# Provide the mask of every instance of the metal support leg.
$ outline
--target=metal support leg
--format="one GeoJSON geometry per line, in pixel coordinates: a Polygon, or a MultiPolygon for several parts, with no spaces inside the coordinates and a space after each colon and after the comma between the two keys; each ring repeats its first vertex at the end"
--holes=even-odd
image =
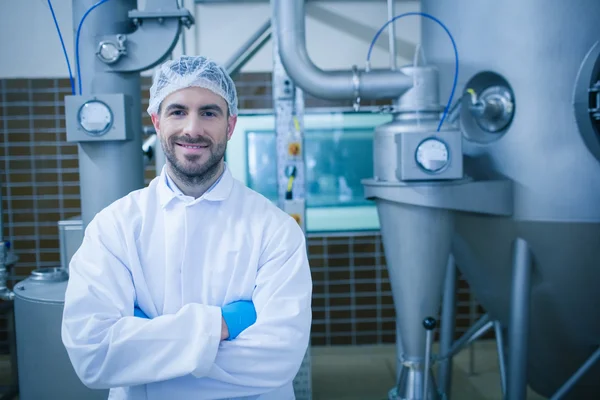
{"type": "Polygon", "coordinates": [[[598,348],[586,361],[565,383],[551,398],[550,400],[558,400],[564,397],[568,392],[577,382],[594,364],[600,360],[600,348],[598,348]]]}
{"type": "Polygon", "coordinates": [[[529,328],[531,279],[533,259],[527,241],[517,237],[513,245],[513,277],[511,293],[509,336],[509,344],[507,386],[507,398],[511,400],[525,400],[527,389],[527,363],[529,328]]]}
{"type": "MultiPolygon", "coordinates": [[[[451,255],[448,260],[445,283],[442,310],[440,333],[440,345],[439,354],[449,354],[453,341],[455,326],[456,302],[456,268],[453,255],[451,255]]],[[[443,360],[439,363],[438,372],[439,391],[443,394],[445,399],[450,400],[452,373],[452,355],[448,358],[443,360]]]]}
{"type": "Polygon", "coordinates": [[[494,324],[495,333],[498,356],[499,368],[501,380],[501,387],[503,398],[506,394],[506,363],[504,355],[504,343],[502,331],[502,328],[499,321],[495,321],[494,324]]]}

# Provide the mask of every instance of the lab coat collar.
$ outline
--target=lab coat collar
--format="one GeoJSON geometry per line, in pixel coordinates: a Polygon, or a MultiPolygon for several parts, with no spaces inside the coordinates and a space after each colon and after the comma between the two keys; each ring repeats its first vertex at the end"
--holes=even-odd
{"type": "Polygon", "coordinates": [[[224,170],[221,176],[212,187],[207,190],[200,198],[195,199],[182,193],[172,182],[168,177],[166,165],[164,166],[160,175],[158,178],[157,189],[160,203],[163,208],[167,206],[171,201],[177,198],[181,199],[189,203],[196,203],[203,200],[212,201],[222,201],[228,198],[231,192],[234,182],[230,171],[226,163],[224,163],[224,170]],[[172,187],[169,186],[170,183],[172,187]]]}

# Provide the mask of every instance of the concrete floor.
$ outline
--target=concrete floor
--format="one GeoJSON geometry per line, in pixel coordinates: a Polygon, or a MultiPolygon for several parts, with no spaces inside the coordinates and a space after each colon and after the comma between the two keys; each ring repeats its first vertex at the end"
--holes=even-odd
{"type": "MultiPolygon", "coordinates": [[[[315,347],[311,349],[312,386],[313,400],[388,400],[387,393],[395,385],[395,345],[385,345],[383,346],[355,346],[315,347]]],[[[454,365],[451,396],[452,400],[502,400],[502,396],[495,340],[475,342],[474,374],[469,375],[469,353],[466,349],[453,358],[454,365]]],[[[529,390],[527,400],[545,400],[545,398],[529,390]]]]}
{"type": "MultiPolygon", "coordinates": [[[[387,393],[395,385],[395,345],[382,345],[380,346],[354,346],[312,347],[311,355],[312,400],[388,400],[387,393]]],[[[493,340],[476,342],[474,346],[474,374],[469,375],[469,351],[465,350],[454,357],[453,378],[451,396],[452,400],[502,400],[500,381],[495,344],[493,340]]],[[[0,385],[8,383],[10,376],[10,362],[7,356],[0,356],[0,385]]],[[[546,400],[546,398],[529,391],[527,400],[546,400]]],[[[433,351],[437,352],[437,344],[433,351]]]]}

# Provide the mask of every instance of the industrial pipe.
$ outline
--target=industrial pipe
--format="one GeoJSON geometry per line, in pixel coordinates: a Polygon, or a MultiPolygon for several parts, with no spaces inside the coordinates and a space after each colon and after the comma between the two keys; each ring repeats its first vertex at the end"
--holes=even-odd
{"type": "Polygon", "coordinates": [[[318,98],[333,100],[354,99],[394,99],[399,97],[412,87],[413,83],[412,78],[398,71],[379,70],[361,71],[357,69],[353,71],[324,71],[318,68],[311,60],[307,52],[305,37],[305,13],[304,0],[271,0],[278,21],[276,34],[278,39],[280,56],[283,66],[293,81],[306,92],[318,98]]]}

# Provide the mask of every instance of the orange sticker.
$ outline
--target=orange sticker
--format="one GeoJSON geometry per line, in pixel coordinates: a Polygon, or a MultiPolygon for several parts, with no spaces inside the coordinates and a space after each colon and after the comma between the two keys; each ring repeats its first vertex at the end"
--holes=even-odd
{"type": "Polygon", "coordinates": [[[291,156],[295,156],[299,155],[300,151],[300,145],[298,142],[294,142],[289,144],[288,149],[289,153],[291,156]]]}
{"type": "Polygon", "coordinates": [[[300,226],[301,224],[301,216],[299,214],[293,213],[291,214],[290,214],[296,221],[300,226]]]}

